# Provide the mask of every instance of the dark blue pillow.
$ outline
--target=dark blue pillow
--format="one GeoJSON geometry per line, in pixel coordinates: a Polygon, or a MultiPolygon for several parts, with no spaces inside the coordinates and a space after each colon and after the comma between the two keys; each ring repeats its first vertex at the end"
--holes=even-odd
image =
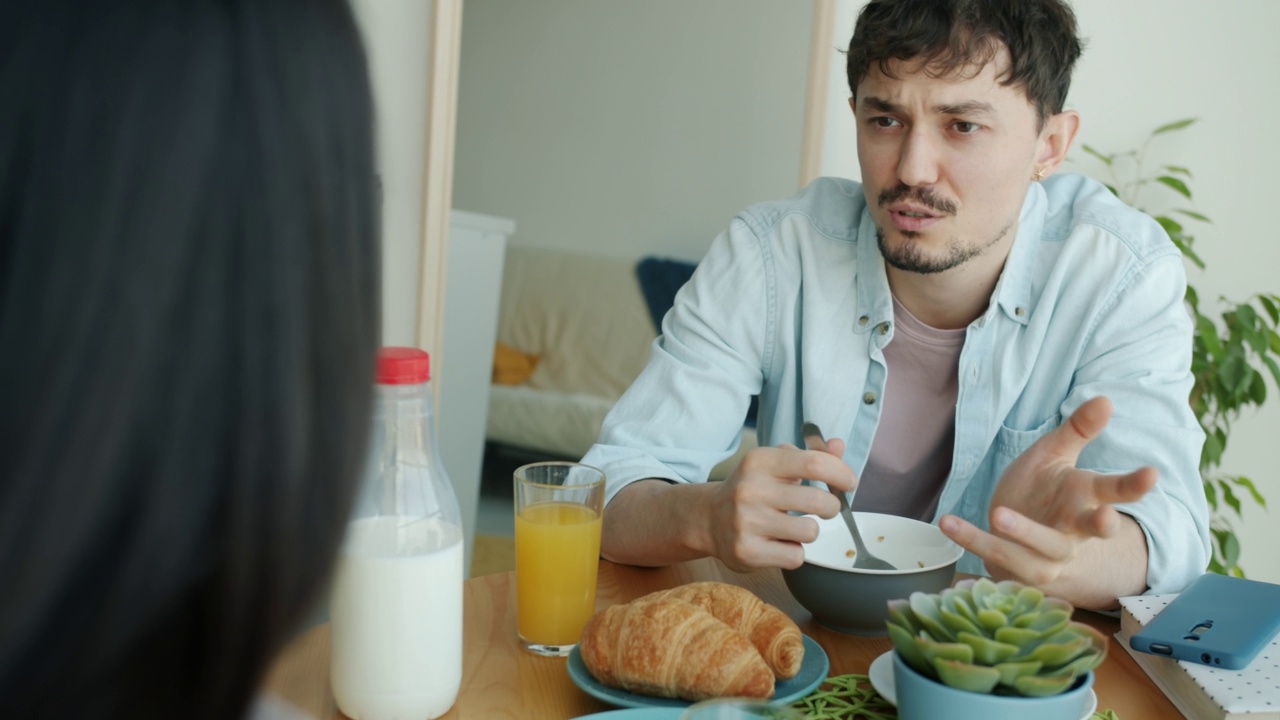
{"type": "MultiPolygon", "coordinates": [[[[696,267],[695,263],[675,259],[646,256],[639,261],[636,267],[636,275],[656,332],[660,333],[662,319],[672,307],[676,293],[691,277],[696,267]]],[[[752,396],[745,422],[747,426],[755,428],[758,409],[758,397],[752,396]]]]}
{"type": "Polygon", "coordinates": [[[661,321],[665,314],[672,307],[676,293],[691,277],[696,266],[693,262],[648,256],[641,259],[636,266],[636,275],[656,331],[661,333],[661,321]]]}

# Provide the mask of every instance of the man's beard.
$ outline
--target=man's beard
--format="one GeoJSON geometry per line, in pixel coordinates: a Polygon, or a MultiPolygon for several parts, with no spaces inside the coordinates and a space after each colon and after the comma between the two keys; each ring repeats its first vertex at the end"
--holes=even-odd
{"type": "MultiPolygon", "coordinates": [[[[881,254],[889,265],[903,271],[924,274],[934,274],[943,272],[959,266],[980,254],[1003,238],[1012,226],[1012,222],[999,230],[991,240],[984,244],[965,245],[957,238],[953,238],[948,242],[945,254],[941,257],[930,257],[920,245],[912,241],[924,235],[918,231],[898,231],[908,241],[896,248],[890,248],[886,242],[884,229],[877,224],[877,241],[881,254]]],[[[953,216],[957,210],[955,203],[945,198],[937,196],[927,187],[909,187],[903,183],[880,192],[877,199],[880,207],[885,208],[902,199],[910,199],[946,216],[953,216]]]]}
{"type": "Polygon", "coordinates": [[[952,238],[948,243],[945,253],[939,257],[930,257],[918,243],[911,242],[923,234],[912,231],[898,231],[908,241],[895,248],[888,247],[884,231],[877,223],[876,236],[880,251],[885,260],[890,266],[903,271],[921,274],[934,274],[944,272],[959,266],[979,255],[987,249],[1001,240],[1010,230],[1011,225],[1005,225],[988,243],[965,245],[957,238],[952,238]]]}

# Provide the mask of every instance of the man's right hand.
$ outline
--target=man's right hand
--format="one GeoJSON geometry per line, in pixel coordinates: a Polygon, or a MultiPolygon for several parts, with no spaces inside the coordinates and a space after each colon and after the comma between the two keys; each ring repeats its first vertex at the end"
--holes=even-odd
{"type": "Polygon", "coordinates": [[[839,512],[839,501],[826,489],[800,484],[803,479],[816,480],[845,491],[854,489],[858,481],[852,469],[841,460],[845,442],[835,438],[828,443],[828,452],[797,449],[791,444],[750,450],[729,478],[722,482],[675,484],[656,480],[635,482],[620,490],[605,510],[601,554],[607,559],[625,564],[659,566],[714,555],[736,572],[765,567],[796,568],[804,562],[803,543],[816,539],[819,525],[812,519],[789,514],[795,512],[830,518],[839,512]]]}

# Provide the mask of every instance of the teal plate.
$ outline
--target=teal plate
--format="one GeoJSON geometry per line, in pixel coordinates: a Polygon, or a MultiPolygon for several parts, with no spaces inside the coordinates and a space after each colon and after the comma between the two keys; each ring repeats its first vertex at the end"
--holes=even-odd
{"type": "Polygon", "coordinates": [[[652,707],[632,708],[602,712],[580,717],[576,720],[679,720],[684,708],[652,707]]]}
{"type": "MultiPolygon", "coordinates": [[[[568,657],[567,668],[571,680],[585,692],[609,704],[627,708],[665,708],[678,710],[690,705],[690,701],[638,694],[600,684],[588,671],[576,645],[568,657]]],[[[809,636],[803,635],[804,657],[801,668],[795,677],[775,684],[775,696],[768,701],[774,704],[788,704],[805,696],[819,686],[826,678],[830,667],[828,657],[820,645],[809,636]]],[[[678,712],[674,715],[619,714],[603,713],[587,717],[614,720],[664,720],[671,717],[678,717],[678,712]]]]}

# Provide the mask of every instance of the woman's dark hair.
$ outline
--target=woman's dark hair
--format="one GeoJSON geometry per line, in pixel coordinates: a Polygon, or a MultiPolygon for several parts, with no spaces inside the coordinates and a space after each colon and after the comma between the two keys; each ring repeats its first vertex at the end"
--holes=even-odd
{"type": "Polygon", "coordinates": [[[242,716],[267,664],[319,595],[342,537],[366,443],[379,313],[370,87],[358,31],[344,0],[44,0],[0,4],[0,706],[8,716],[36,718],[229,718],[242,716]]]}
{"type": "Polygon", "coordinates": [[[860,13],[847,53],[847,73],[850,90],[855,98],[858,86],[873,66],[892,78],[892,61],[920,61],[922,71],[941,78],[973,66],[982,67],[996,56],[1002,46],[1008,50],[1012,63],[1000,81],[1005,85],[1023,87],[1041,122],[1062,111],[1070,84],[1072,70],[1082,51],[1073,10],[1063,0],[871,0],[860,13]]]}

